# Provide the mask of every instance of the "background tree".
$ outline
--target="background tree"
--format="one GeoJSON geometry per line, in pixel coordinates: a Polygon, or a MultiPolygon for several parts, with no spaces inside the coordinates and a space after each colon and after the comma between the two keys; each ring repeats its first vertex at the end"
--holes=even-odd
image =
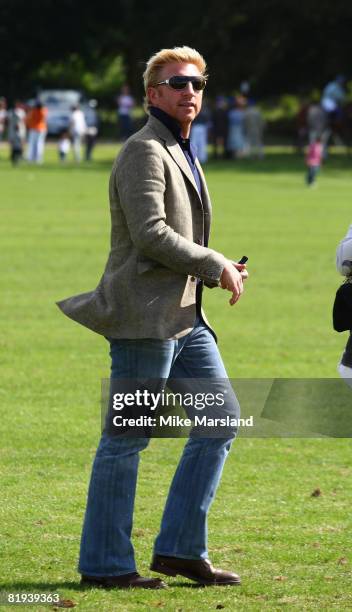
{"type": "Polygon", "coordinates": [[[76,67],[81,66],[82,74],[89,74],[85,82],[103,83],[110,66],[120,57],[121,75],[125,74],[135,93],[142,94],[141,73],[145,61],[151,53],[164,46],[186,44],[197,47],[208,59],[211,78],[209,85],[211,94],[218,91],[230,92],[245,78],[252,81],[256,95],[267,96],[287,92],[303,92],[324,85],[327,80],[341,72],[350,75],[352,4],[346,0],[305,0],[304,4],[289,0],[212,0],[179,0],[176,5],[157,0],[55,0],[0,0],[0,25],[1,57],[0,96],[33,95],[33,90],[50,72],[50,65],[66,67],[59,76],[62,86],[72,83],[72,58],[76,58],[76,67]]]}

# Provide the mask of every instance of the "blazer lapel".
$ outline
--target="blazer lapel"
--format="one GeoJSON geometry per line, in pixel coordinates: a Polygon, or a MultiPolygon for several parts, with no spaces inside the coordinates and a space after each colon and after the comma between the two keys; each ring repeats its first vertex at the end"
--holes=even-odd
{"type": "Polygon", "coordinates": [[[183,153],[181,148],[175,140],[173,144],[166,142],[165,144],[167,149],[174,160],[181,170],[192,184],[197,193],[198,197],[201,199],[193,174],[189,165],[183,153]]]}
{"type": "Polygon", "coordinates": [[[163,123],[153,116],[149,116],[148,123],[156,133],[158,137],[164,141],[164,145],[175,162],[193,186],[202,205],[202,199],[195,181],[193,174],[181,148],[171,133],[163,124],[163,123]]]}

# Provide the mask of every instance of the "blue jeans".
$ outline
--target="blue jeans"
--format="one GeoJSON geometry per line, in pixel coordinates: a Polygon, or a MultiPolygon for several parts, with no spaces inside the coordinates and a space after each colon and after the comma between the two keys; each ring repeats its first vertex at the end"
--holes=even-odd
{"type": "MultiPolygon", "coordinates": [[[[118,576],[136,571],[133,547],[131,541],[134,502],[140,451],[148,446],[149,438],[145,437],[136,438],[109,435],[103,432],[93,465],[80,549],[79,571],[83,574],[94,576],[118,576]]],[[[193,559],[207,558],[207,513],[216,491],[225,461],[236,433],[220,438],[202,438],[190,437],[185,446],[171,485],[163,515],[160,531],[155,541],[154,552],[162,555],[193,559]]],[[[139,340],[115,340],[111,341],[112,378],[143,377],[158,378],[210,378],[227,379],[227,374],[213,336],[201,319],[197,317],[193,331],[178,340],[143,339],[139,340]]],[[[226,413],[238,419],[240,407],[229,383],[231,408],[226,413]]]]}

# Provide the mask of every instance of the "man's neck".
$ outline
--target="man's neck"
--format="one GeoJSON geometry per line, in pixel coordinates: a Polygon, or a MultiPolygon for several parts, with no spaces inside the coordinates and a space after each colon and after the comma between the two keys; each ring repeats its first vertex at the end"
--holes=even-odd
{"type": "MultiPolygon", "coordinates": [[[[181,124],[174,118],[170,115],[158,107],[150,107],[157,112],[156,113],[157,118],[159,112],[163,118],[164,116],[163,122],[166,118],[166,124],[174,133],[175,127],[180,138],[184,139],[189,139],[190,133],[191,123],[181,124]],[[168,126],[169,122],[171,122],[172,126],[168,126]]],[[[151,114],[153,114],[153,110],[152,110],[151,114]]]]}
{"type": "Polygon", "coordinates": [[[187,139],[189,138],[190,134],[191,123],[187,123],[187,124],[180,125],[181,133],[182,138],[187,139]]]}

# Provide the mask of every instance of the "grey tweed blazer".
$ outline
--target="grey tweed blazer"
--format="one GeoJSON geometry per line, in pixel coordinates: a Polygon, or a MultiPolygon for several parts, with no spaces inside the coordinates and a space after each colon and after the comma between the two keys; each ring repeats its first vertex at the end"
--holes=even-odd
{"type": "Polygon", "coordinates": [[[196,314],[195,299],[197,276],[209,286],[218,286],[225,261],[224,255],[201,245],[203,234],[208,245],[211,216],[211,205],[203,173],[197,160],[202,186],[202,197],[200,197],[192,172],[179,145],[169,130],[156,117],[150,116],[146,125],[125,143],[113,166],[109,187],[111,219],[111,249],[102,278],[95,290],[77,295],[57,302],[60,309],[73,320],[104,336],[114,338],[144,338],[175,339],[183,336],[193,329],[196,314]]]}

